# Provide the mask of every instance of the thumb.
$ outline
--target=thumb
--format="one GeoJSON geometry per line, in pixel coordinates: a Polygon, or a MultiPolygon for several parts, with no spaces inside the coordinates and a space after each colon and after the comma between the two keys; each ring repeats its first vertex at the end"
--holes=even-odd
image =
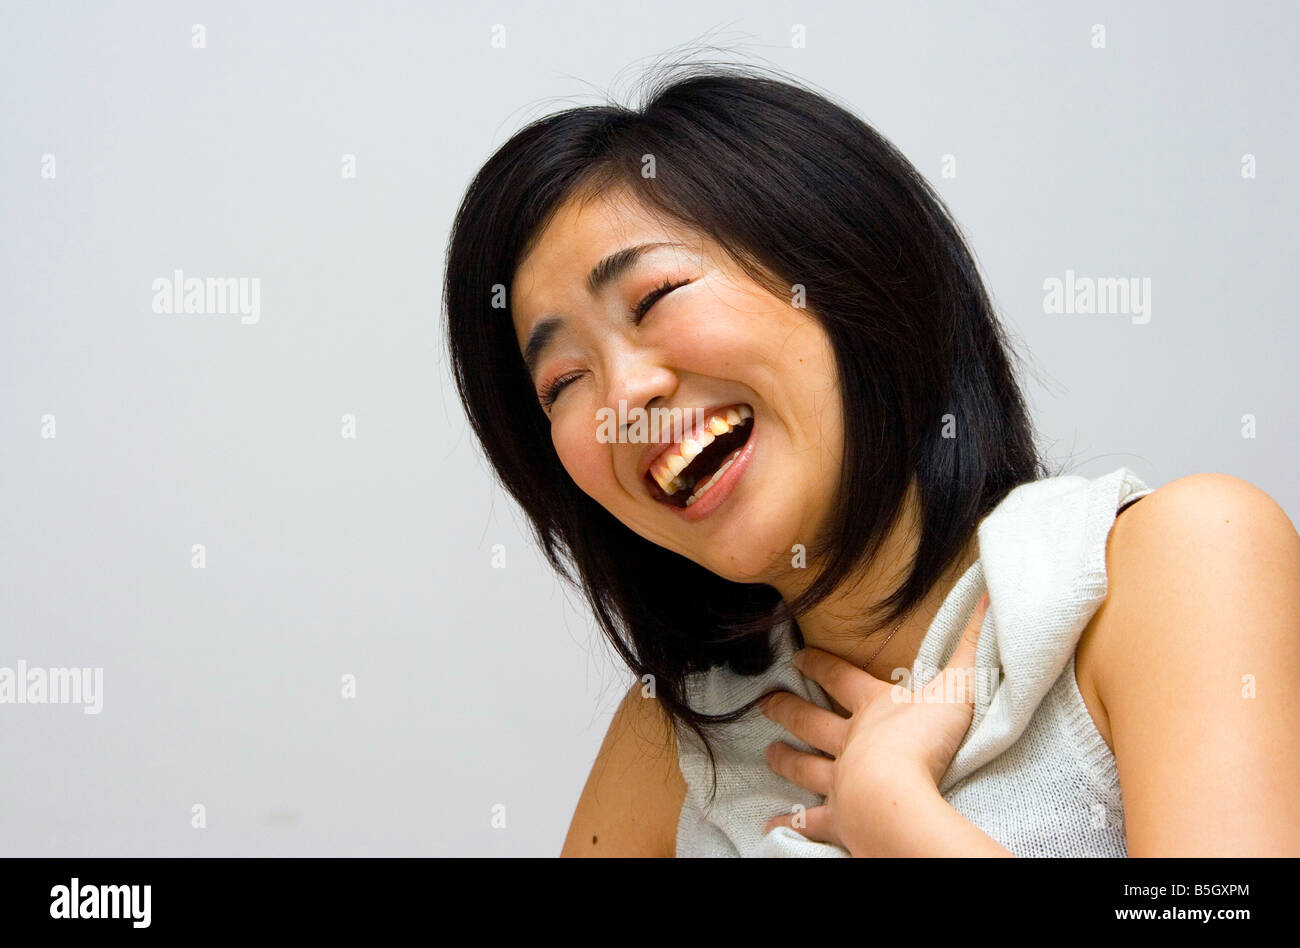
{"type": "Polygon", "coordinates": [[[947,666],[947,670],[973,671],[976,666],[976,655],[979,636],[983,622],[990,604],[989,594],[986,590],[981,597],[950,661],[947,666]]]}

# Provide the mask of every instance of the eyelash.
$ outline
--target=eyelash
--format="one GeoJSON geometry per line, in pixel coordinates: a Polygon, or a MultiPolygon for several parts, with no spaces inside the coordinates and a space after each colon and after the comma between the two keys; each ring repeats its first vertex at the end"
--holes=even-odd
{"type": "Polygon", "coordinates": [[[689,280],[674,281],[670,277],[644,297],[634,310],[636,320],[638,324],[645,316],[651,307],[663,296],[670,292],[687,284],[689,280]]]}
{"type": "MultiPolygon", "coordinates": [[[[653,305],[666,294],[691,282],[690,280],[675,281],[669,278],[642,298],[633,311],[635,324],[639,325],[653,305]]],[[[560,377],[547,384],[538,396],[544,409],[549,410],[552,406],[563,388],[578,378],[581,373],[572,373],[560,377]]]]}
{"type": "Polygon", "coordinates": [[[561,390],[577,378],[577,374],[571,374],[566,376],[562,376],[548,383],[538,395],[543,408],[549,410],[553,405],[561,390]]]}

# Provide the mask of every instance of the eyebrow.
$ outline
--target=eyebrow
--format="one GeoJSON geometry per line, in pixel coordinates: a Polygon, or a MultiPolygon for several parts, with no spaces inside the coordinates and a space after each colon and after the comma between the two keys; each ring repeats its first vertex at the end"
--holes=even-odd
{"type": "MultiPolygon", "coordinates": [[[[607,285],[620,277],[635,264],[640,257],[650,250],[665,246],[682,246],[677,242],[659,241],[626,247],[604,258],[595,265],[587,277],[586,285],[591,295],[595,296],[607,285]]],[[[539,320],[530,333],[522,355],[530,377],[533,373],[544,350],[564,324],[561,317],[552,315],[539,320]]]]}

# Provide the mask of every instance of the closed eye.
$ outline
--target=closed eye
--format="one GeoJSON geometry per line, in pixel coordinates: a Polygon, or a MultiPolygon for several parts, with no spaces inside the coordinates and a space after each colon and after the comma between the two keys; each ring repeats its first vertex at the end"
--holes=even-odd
{"type": "Polygon", "coordinates": [[[670,278],[649,293],[639,302],[634,311],[635,321],[638,325],[645,316],[651,307],[661,298],[676,289],[688,284],[691,280],[684,280],[674,281],[670,278]]]}
{"type": "Polygon", "coordinates": [[[539,394],[539,400],[545,410],[549,410],[552,406],[562,390],[575,380],[580,377],[581,373],[570,373],[570,374],[559,377],[547,384],[539,394]]]}

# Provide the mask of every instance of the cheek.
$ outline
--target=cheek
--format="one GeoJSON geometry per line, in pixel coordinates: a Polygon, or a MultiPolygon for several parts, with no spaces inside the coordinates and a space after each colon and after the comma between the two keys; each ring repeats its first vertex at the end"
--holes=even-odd
{"type": "Polygon", "coordinates": [[[797,310],[754,289],[723,282],[710,285],[673,316],[671,342],[675,355],[693,365],[706,358],[715,370],[707,374],[725,378],[756,369],[760,375],[788,379],[800,388],[833,386],[835,377],[833,350],[824,329],[808,311],[797,310]]]}
{"type": "Polygon", "coordinates": [[[596,500],[616,486],[610,460],[610,446],[596,442],[594,426],[582,425],[577,418],[566,418],[552,424],[552,441],[562,465],[579,488],[596,500]]]}

